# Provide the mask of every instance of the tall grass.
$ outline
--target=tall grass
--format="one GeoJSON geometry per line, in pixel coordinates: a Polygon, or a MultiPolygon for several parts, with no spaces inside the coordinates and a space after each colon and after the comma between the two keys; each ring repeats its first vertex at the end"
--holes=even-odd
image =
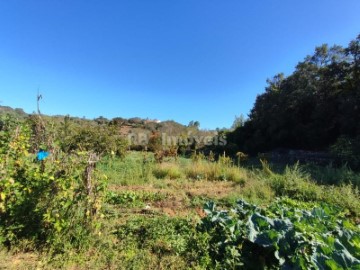
{"type": "Polygon", "coordinates": [[[303,201],[325,202],[336,205],[347,210],[355,216],[360,216],[360,196],[359,189],[352,184],[340,184],[339,186],[331,185],[319,185],[312,179],[310,173],[305,172],[298,164],[291,167],[286,167],[282,174],[273,173],[267,165],[263,164],[264,168],[262,172],[259,173],[260,178],[272,188],[276,196],[287,196],[291,198],[303,201]]]}
{"type": "Polygon", "coordinates": [[[221,181],[232,181],[236,183],[244,184],[246,180],[247,176],[247,170],[234,166],[229,158],[222,158],[215,162],[211,162],[200,157],[190,160],[186,160],[182,159],[178,161],[166,162],[167,163],[158,164],[152,168],[152,172],[154,176],[158,179],[177,179],[186,178],[192,180],[221,181]]]}
{"type": "Polygon", "coordinates": [[[315,181],[320,184],[336,185],[351,184],[359,188],[360,188],[360,173],[353,171],[349,167],[345,166],[340,167],[335,167],[330,164],[330,165],[324,167],[311,165],[303,165],[304,170],[308,172],[315,181]]]}
{"type": "Polygon", "coordinates": [[[159,164],[153,168],[152,172],[154,176],[158,179],[166,179],[164,178],[173,179],[178,179],[184,176],[183,175],[182,171],[178,164],[174,163],[161,163],[163,164],[159,164]]]}
{"type": "Polygon", "coordinates": [[[246,170],[232,165],[233,164],[224,164],[220,161],[216,162],[212,162],[200,160],[188,164],[184,169],[186,177],[193,180],[221,181],[232,181],[237,183],[244,184],[247,178],[247,174],[246,170]]]}

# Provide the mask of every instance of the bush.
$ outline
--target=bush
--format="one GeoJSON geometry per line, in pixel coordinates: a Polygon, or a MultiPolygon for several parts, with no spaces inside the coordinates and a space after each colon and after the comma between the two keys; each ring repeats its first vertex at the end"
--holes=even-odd
{"type": "Polygon", "coordinates": [[[57,135],[57,142],[60,146],[62,151],[69,153],[73,151],[91,151],[101,155],[115,155],[122,158],[125,156],[127,148],[127,142],[120,134],[116,126],[110,125],[100,125],[92,123],[87,123],[80,125],[74,125],[70,119],[65,117],[64,124],[60,129],[57,135]]]}
{"type": "Polygon", "coordinates": [[[35,161],[35,155],[30,153],[31,146],[30,142],[32,134],[30,127],[25,123],[18,123],[15,129],[2,129],[1,134],[4,143],[1,147],[0,155],[0,243],[10,247],[15,245],[22,241],[29,241],[35,246],[45,246],[56,252],[62,252],[67,244],[77,249],[83,242],[84,237],[88,236],[93,232],[96,218],[101,205],[102,192],[105,183],[96,175],[96,171],[91,170],[88,163],[89,159],[88,153],[84,152],[77,155],[66,155],[54,146],[50,157],[42,161],[35,161]]]}
{"type": "Polygon", "coordinates": [[[351,138],[344,136],[340,136],[337,140],[335,144],[330,147],[330,151],[337,157],[340,162],[345,163],[346,163],[351,167],[355,169],[360,169],[360,135],[356,138],[351,138]]]}

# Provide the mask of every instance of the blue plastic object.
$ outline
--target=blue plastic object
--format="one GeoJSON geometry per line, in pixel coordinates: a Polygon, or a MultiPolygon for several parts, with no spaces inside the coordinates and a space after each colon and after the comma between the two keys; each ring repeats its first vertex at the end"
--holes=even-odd
{"type": "Polygon", "coordinates": [[[45,159],[45,158],[49,156],[49,152],[47,152],[43,150],[39,150],[39,152],[37,154],[37,160],[41,161],[45,159]]]}

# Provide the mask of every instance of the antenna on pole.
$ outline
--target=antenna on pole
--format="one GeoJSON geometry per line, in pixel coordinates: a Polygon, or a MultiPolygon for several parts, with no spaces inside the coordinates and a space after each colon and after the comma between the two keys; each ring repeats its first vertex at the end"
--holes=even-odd
{"type": "Polygon", "coordinates": [[[39,92],[39,89],[38,87],[37,94],[37,111],[39,116],[41,114],[40,109],[40,105],[39,105],[41,98],[42,100],[42,96],[39,92]]]}
{"type": "Polygon", "coordinates": [[[46,134],[45,123],[42,117],[40,110],[40,101],[42,98],[42,96],[39,91],[39,87],[37,90],[36,103],[37,101],[37,113],[35,116],[34,114],[35,133],[35,140],[36,146],[39,150],[41,146],[47,143],[46,140],[46,134]]]}

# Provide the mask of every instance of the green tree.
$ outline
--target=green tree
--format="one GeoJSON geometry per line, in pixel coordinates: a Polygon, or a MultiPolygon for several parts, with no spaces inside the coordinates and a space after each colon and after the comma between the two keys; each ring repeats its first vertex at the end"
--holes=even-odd
{"type": "Polygon", "coordinates": [[[337,45],[330,47],[325,44],[315,48],[314,53],[304,58],[296,67],[293,73],[286,77],[281,72],[268,80],[265,92],[257,96],[255,104],[250,113],[248,121],[228,134],[228,143],[236,143],[240,151],[254,154],[267,151],[276,148],[284,148],[314,150],[327,150],[329,146],[335,143],[340,136],[346,136],[354,139],[360,132],[360,82],[359,78],[360,70],[360,34],[355,40],[351,41],[347,49],[337,45]]]}
{"type": "Polygon", "coordinates": [[[246,121],[246,120],[243,114],[238,115],[240,116],[235,116],[234,122],[233,123],[231,127],[232,130],[235,130],[236,128],[243,127],[246,121]]]}

